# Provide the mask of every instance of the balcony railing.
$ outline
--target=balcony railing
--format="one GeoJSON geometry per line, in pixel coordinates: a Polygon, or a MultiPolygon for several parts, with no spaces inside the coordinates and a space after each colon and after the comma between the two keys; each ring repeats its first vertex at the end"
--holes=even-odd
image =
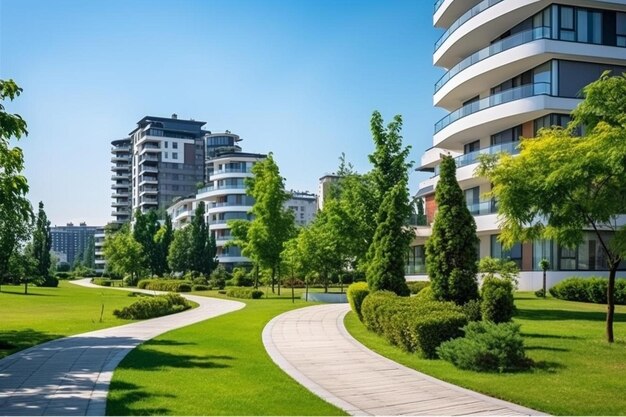
{"type": "Polygon", "coordinates": [[[489,200],[487,201],[482,201],[478,203],[469,204],[467,205],[468,209],[472,215],[485,215],[497,213],[497,202],[494,200],[489,200]]]}
{"type": "Polygon", "coordinates": [[[229,207],[234,206],[243,206],[247,207],[252,205],[245,202],[213,202],[209,204],[209,208],[229,207]]]}
{"type": "Polygon", "coordinates": [[[452,123],[462,118],[482,110],[513,101],[534,96],[551,94],[551,87],[550,83],[536,83],[534,84],[529,84],[503,91],[485,98],[468,104],[450,113],[435,124],[435,134],[452,123]]]}
{"type": "Polygon", "coordinates": [[[229,173],[250,173],[252,172],[251,168],[225,168],[218,170],[214,171],[212,175],[215,175],[229,173]]]}
{"type": "Polygon", "coordinates": [[[207,192],[225,189],[246,189],[246,186],[243,184],[235,184],[233,185],[223,185],[215,187],[216,186],[209,186],[198,189],[197,193],[199,194],[207,192]]]}
{"type": "Polygon", "coordinates": [[[518,33],[494,43],[489,46],[478,51],[463,60],[453,67],[440,78],[435,85],[435,92],[439,91],[450,79],[463,70],[481,61],[497,54],[521,45],[540,39],[547,39],[551,37],[551,31],[550,27],[539,27],[518,33]]]}
{"type": "Polygon", "coordinates": [[[437,0],[434,5],[434,12],[436,13],[437,11],[445,0],[437,0]]]}
{"type": "MultiPolygon", "coordinates": [[[[472,152],[458,156],[459,157],[454,158],[456,163],[457,168],[473,164],[478,162],[480,155],[489,154],[508,153],[514,155],[519,153],[518,146],[520,142],[516,140],[515,142],[511,142],[495,145],[472,152]]],[[[434,175],[439,175],[441,167],[437,166],[434,171],[434,175]]]]}
{"type": "Polygon", "coordinates": [[[485,0],[473,7],[456,20],[443,34],[435,44],[435,51],[447,40],[450,35],[456,31],[459,27],[472,18],[487,9],[501,2],[503,0],[485,0]]]}

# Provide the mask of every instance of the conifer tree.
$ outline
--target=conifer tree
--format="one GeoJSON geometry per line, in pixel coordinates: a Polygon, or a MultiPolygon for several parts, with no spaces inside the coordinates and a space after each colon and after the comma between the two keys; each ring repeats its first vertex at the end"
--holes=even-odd
{"type": "Polygon", "coordinates": [[[442,300],[453,301],[460,305],[479,297],[476,277],[477,273],[478,247],[479,242],[476,232],[476,227],[474,219],[467,207],[463,193],[456,179],[456,165],[454,159],[449,156],[444,156],[440,166],[440,178],[436,188],[435,197],[437,205],[437,211],[432,228],[432,234],[425,244],[427,270],[435,298],[442,300]]]}
{"type": "Polygon", "coordinates": [[[44,210],[44,204],[40,201],[36,222],[35,229],[33,233],[33,238],[32,251],[36,267],[35,272],[38,278],[40,285],[45,286],[58,286],[58,281],[50,275],[51,257],[50,253],[51,247],[51,242],[50,223],[44,210]]]}

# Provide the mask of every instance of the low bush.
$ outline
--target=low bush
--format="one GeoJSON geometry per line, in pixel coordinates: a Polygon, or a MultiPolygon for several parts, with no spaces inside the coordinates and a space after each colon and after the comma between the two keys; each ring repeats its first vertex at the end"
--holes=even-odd
{"type": "Polygon", "coordinates": [[[439,357],[454,364],[457,368],[477,371],[502,372],[527,369],[531,364],[531,360],[526,357],[522,338],[519,331],[520,325],[511,323],[472,322],[463,328],[466,336],[442,343],[437,349],[439,357]]]}
{"type": "Polygon", "coordinates": [[[55,275],[57,279],[63,280],[70,279],[71,277],[71,273],[63,271],[61,272],[56,272],[55,275]]]}
{"type": "Polygon", "coordinates": [[[305,286],[305,282],[299,279],[295,278],[287,278],[282,280],[282,285],[286,288],[304,288],[305,286]]]}
{"type": "Polygon", "coordinates": [[[124,319],[145,319],[167,315],[190,309],[191,305],[188,301],[178,294],[168,294],[151,297],[142,297],[129,306],[119,310],[114,310],[113,314],[118,317],[124,319]]]}
{"type": "Polygon", "coordinates": [[[481,311],[483,320],[497,323],[501,323],[510,321],[515,313],[514,296],[513,292],[514,290],[513,282],[507,279],[492,277],[488,277],[483,280],[481,291],[481,311]]]}
{"type": "Polygon", "coordinates": [[[226,294],[228,297],[246,299],[259,299],[264,295],[263,291],[252,289],[254,288],[237,287],[235,288],[231,288],[226,291],[226,294]]]}
{"type": "Polygon", "coordinates": [[[545,297],[545,293],[543,289],[543,288],[540,289],[534,292],[535,296],[539,298],[543,298],[545,297]]]}
{"type": "Polygon", "coordinates": [[[462,310],[469,322],[480,321],[482,318],[481,304],[481,300],[471,300],[462,306],[462,310]]]}
{"type": "Polygon", "coordinates": [[[428,286],[430,286],[430,281],[408,281],[407,284],[411,294],[417,294],[422,290],[428,286]]]}
{"type": "Polygon", "coordinates": [[[204,291],[211,290],[211,288],[207,285],[199,284],[195,284],[197,285],[193,285],[192,290],[195,291],[204,291]]]}
{"type": "Polygon", "coordinates": [[[107,287],[111,287],[112,286],[112,282],[110,279],[104,278],[93,278],[91,282],[95,285],[103,286],[107,287]]]}
{"type": "Polygon", "coordinates": [[[188,281],[175,280],[157,279],[145,279],[138,282],[137,288],[142,289],[153,290],[158,291],[181,292],[190,292],[192,289],[192,283],[188,281]]]}
{"type": "Polygon", "coordinates": [[[37,282],[37,286],[42,287],[58,287],[59,283],[59,279],[54,275],[48,274],[43,280],[38,283],[37,282]]]}
{"type": "Polygon", "coordinates": [[[362,303],[369,293],[369,289],[366,282],[357,282],[350,285],[347,290],[347,297],[352,310],[357,314],[359,320],[363,321],[363,319],[361,311],[362,303]]]}
{"type": "Polygon", "coordinates": [[[241,267],[237,267],[233,269],[232,275],[232,279],[229,280],[233,286],[250,287],[254,285],[254,278],[247,273],[245,268],[241,267]]]}
{"type": "Polygon", "coordinates": [[[133,275],[127,275],[123,278],[123,282],[124,286],[129,287],[137,286],[139,279],[137,276],[133,275]]]}
{"type": "Polygon", "coordinates": [[[415,297],[418,299],[426,301],[435,301],[436,299],[431,286],[429,285],[419,291],[415,297]]]}
{"type": "MultiPolygon", "coordinates": [[[[570,277],[560,282],[548,290],[553,297],[564,300],[571,301],[588,302],[602,304],[607,304],[607,295],[608,279],[600,277],[581,278],[577,277],[570,277]]],[[[621,305],[626,304],[626,279],[616,279],[615,286],[615,303],[621,305]]]]}
{"type": "Polygon", "coordinates": [[[443,342],[458,337],[462,335],[461,327],[468,323],[467,318],[460,307],[451,302],[442,302],[417,298],[397,297],[394,293],[379,291],[368,295],[363,302],[361,309],[363,321],[367,328],[381,335],[391,343],[409,352],[417,352],[426,358],[436,358],[436,348],[443,342]]]}
{"type": "Polygon", "coordinates": [[[197,277],[192,279],[192,284],[195,285],[208,285],[208,281],[206,277],[202,276],[197,277]]]}

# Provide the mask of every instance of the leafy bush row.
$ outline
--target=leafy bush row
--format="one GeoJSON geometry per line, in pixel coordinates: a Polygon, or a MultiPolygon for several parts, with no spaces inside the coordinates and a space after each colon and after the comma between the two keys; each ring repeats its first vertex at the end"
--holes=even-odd
{"type": "Polygon", "coordinates": [[[408,281],[407,284],[411,294],[417,294],[422,290],[428,286],[430,286],[430,281],[408,281]]]}
{"type": "MultiPolygon", "coordinates": [[[[585,278],[572,277],[563,280],[548,290],[553,297],[569,301],[592,302],[590,303],[607,304],[607,294],[608,279],[599,277],[585,278]]],[[[626,304],[626,279],[616,279],[615,286],[615,304],[626,304]]]]}
{"type": "Polygon", "coordinates": [[[452,302],[445,302],[426,300],[415,297],[410,298],[400,297],[391,292],[379,291],[368,295],[364,300],[361,309],[364,324],[369,329],[379,334],[385,338],[392,344],[396,345],[409,352],[417,352],[426,358],[433,358],[437,356],[436,349],[442,342],[462,336],[462,327],[468,323],[467,319],[461,308],[452,302]]]}
{"type": "Polygon", "coordinates": [[[231,288],[227,290],[226,294],[228,297],[246,299],[259,299],[264,295],[263,291],[252,289],[254,288],[247,288],[231,288]]]}
{"type": "Polygon", "coordinates": [[[132,304],[120,310],[114,310],[114,315],[123,319],[145,319],[167,315],[186,310],[191,308],[191,304],[178,294],[171,293],[152,297],[142,297],[132,304]]]}
{"type": "Polygon", "coordinates": [[[188,281],[175,280],[157,279],[146,279],[138,281],[137,288],[142,289],[154,290],[158,291],[181,292],[190,292],[192,289],[192,283],[188,281]]]}
{"type": "Polygon", "coordinates": [[[444,342],[437,349],[437,353],[441,359],[451,362],[458,368],[477,371],[496,371],[500,372],[520,370],[528,368],[532,362],[526,357],[522,337],[520,333],[520,325],[509,322],[497,324],[486,321],[481,322],[471,322],[462,329],[466,333],[464,337],[444,342]]]}
{"type": "Polygon", "coordinates": [[[350,285],[347,290],[347,298],[352,309],[358,316],[359,320],[363,321],[362,312],[361,313],[362,303],[369,293],[369,289],[366,282],[358,282],[350,285]]]}

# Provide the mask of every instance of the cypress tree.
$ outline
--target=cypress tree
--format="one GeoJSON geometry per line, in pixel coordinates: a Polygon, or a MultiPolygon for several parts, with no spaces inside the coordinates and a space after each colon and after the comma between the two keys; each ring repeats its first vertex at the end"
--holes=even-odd
{"type": "Polygon", "coordinates": [[[437,211],[432,228],[432,235],[427,241],[425,246],[427,271],[430,278],[434,295],[437,299],[453,301],[460,305],[479,297],[476,277],[478,270],[477,264],[479,239],[476,235],[476,225],[473,217],[467,207],[464,195],[456,179],[456,167],[454,159],[449,156],[444,156],[440,168],[440,178],[436,188],[435,197],[437,205],[437,211]]]}
{"type": "Polygon", "coordinates": [[[32,251],[36,267],[35,272],[42,286],[55,286],[59,283],[50,275],[51,257],[50,253],[51,247],[51,242],[50,223],[44,210],[44,206],[43,202],[39,202],[39,208],[37,216],[35,229],[33,235],[33,240],[32,251]]]}

